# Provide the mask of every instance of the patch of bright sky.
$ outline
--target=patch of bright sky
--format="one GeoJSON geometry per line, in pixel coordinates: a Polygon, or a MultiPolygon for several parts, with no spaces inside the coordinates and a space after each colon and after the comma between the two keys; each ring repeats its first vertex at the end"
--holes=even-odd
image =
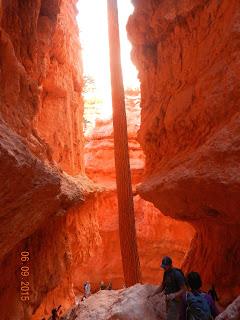
{"type": "MultiPolygon", "coordinates": [[[[82,53],[84,74],[93,78],[94,78],[96,87],[96,96],[104,101],[105,105],[105,108],[111,108],[111,95],[110,78],[108,33],[107,14],[107,0],[78,0],[78,21],[80,32],[80,40],[82,48],[82,53]]],[[[136,88],[139,84],[137,77],[137,71],[130,58],[131,45],[127,38],[126,26],[129,15],[133,12],[133,7],[130,0],[119,0],[118,2],[121,49],[122,71],[123,69],[124,86],[136,88]]]]}

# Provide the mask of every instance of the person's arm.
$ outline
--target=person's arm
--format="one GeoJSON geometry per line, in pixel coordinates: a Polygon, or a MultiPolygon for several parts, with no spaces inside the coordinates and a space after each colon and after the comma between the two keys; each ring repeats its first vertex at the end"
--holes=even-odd
{"type": "Polygon", "coordinates": [[[185,280],[183,276],[179,271],[174,271],[176,272],[175,274],[175,278],[179,288],[180,288],[180,290],[176,292],[166,295],[166,299],[168,300],[172,300],[178,298],[179,298],[185,293],[187,288],[186,289],[185,280]]]}
{"type": "Polygon", "coordinates": [[[148,297],[152,297],[155,296],[155,295],[160,293],[163,292],[164,288],[163,284],[161,284],[155,291],[154,293],[148,296],[148,297]]]}
{"type": "Polygon", "coordinates": [[[156,290],[153,294],[154,295],[158,294],[162,292],[163,292],[164,288],[163,284],[161,284],[156,290]]]}
{"type": "Polygon", "coordinates": [[[206,293],[206,297],[209,304],[210,305],[211,313],[214,318],[221,312],[217,306],[211,295],[207,294],[206,293]]]}
{"type": "Polygon", "coordinates": [[[173,300],[177,298],[180,298],[183,294],[184,293],[186,292],[186,287],[184,284],[179,291],[174,293],[168,294],[166,295],[166,299],[169,300],[173,300]]]}

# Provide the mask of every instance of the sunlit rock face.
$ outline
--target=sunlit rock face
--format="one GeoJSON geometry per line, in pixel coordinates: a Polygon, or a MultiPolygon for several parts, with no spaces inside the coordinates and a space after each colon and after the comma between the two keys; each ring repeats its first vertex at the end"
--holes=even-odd
{"type": "MultiPolygon", "coordinates": [[[[76,292],[82,290],[83,281],[90,280],[94,290],[98,288],[101,280],[107,283],[112,282],[114,288],[122,288],[124,284],[119,240],[117,198],[115,180],[113,136],[113,132],[111,119],[108,120],[99,120],[91,135],[87,137],[88,141],[85,147],[85,164],[87,174],[95,181],[102,184],[106,191],[97,196],[97,216],[102,244],[89,260],[81,268],[82,272],[76,271],[73,276],[75,280],[76,292]]],[[[180,267],[194,234],[193,228],[188,224],[183,222],[179,222],[165,216],[149,202],[142,199],[138,196],[134,196],[134,202],[138,244],[141,266],[143,281],[146,283],[159,283],[162,279],[162,272],[160,266],[161,259],[165,255],[171,255],[175,265],[180,267]]],[[[126,104],[128,125],[129,143],[129,150],[133,187],[141,181],[144,168],[144,154],[136,138],[139,127],[140,108],[139,105],[139,96],[130,91],[126,97],[126,104]]]]}
{"type": "MultiPolygon", "coordinates": [[[[78,30],[76,18],[77,11],[75,5],[77,1],[61,1],[60,11],[57,17],[57,24],[53,31],[51,27],[51,21],[44,10],[42,14],[38,18],[38,40],[41,57],[40,69],[42,73],[42,97],[38,112],[35,118],[35,125],[38,133],[51,147],[52,154],[53,158],[63,170],[70,174],[78,174],[83,172],[83,144],[82,127],[83,103],[81,94],[82,88],[82,67],[80,57],[80,42],[78,36],[78,30]]],[[[48,1],[45,8],[49,7],[48,1]]]]}
{"type": "Polygon", "coordinates": [[[195,270],[201,273],[205,286],[215,284],[223,301],[229,301],[239,293],[239,279],[240,245],[239,238],[240,226],[239,222],[240,190],[240,122],[239,105],[240,101],[239,86],[240,31],[239,27],[240,11],[240,1],[210,1],[191,0],[170,1],[147,1],[133,0],[135,10],[128,24],[128,31],[133,47],[133,58],[138,68],[141,84],[141,126],[138,138],[146,156],[146,174],[144,183],[138,189],[141,197],[151,202],[165,214],[179,220],[191,222],[197,232],[185,264],[185,270],[195,270]]]}
{"type": "Polygon", "coordinates": [[[26,138],[26,141],[33,152],[44,157],[47,152],[52,154],[52,158],[67,172],[71,174],[76,174],[82,171],[82,120],[83,105],[81,96],[82,82],[82,70],[80,57],[80,47],[77,24],[75,18],[77,13],[75,5],[76,1],[51,1],[45,0],[23,4],[16,0],[11,2],[3,0],[1,5],[1,113],[3,118],[17,133],[26,138]]]}
{"type": "MultiPolygon", "coordinates": [[[[70,269],[74,266],[73,256],[77,246],[79,253],[77,263],[81,263],[98,244],[100,238],[94,214],[95,209],[84,211],[83,204],[96,190],[91,181],[81,176],[72,177],[67,174],[83,174],[82,160],[83,136],[81,129],[83,105],[81,98],[81,67],[78,32],[75,20],[76,14],[75,1],[35,1],[1,0],[0,6],[0,182],[0,300],[1,319],[27,320],[31,318],[32,313],[38,313],[37,319],[42,316],[41,312],[49,312],[56,302],[68,307],[73,301],[73,294],[70,269]],[[21,262],[21,251],[30,251],[29,277],[23,280],[30,282],[30,302],[21,302],[20,289],[22,279],[20,274],[21,262]],[[72,239],[71,232],[76,235],[76,239],[72,239]]],[[[92,200],[88,200],[89,206],[92,200]]]]}

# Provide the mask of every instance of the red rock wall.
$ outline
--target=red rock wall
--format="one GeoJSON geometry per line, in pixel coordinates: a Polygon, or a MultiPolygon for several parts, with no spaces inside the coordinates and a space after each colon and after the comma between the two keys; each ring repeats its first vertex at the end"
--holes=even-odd
{"type": "Polygon", "coordinates": [[[51,36],[51,42],[47,36],[49,29],[49,22],[45,15],[38,18],[38,42],[44,59],[41,65],[42,69],[42,98],[38,112],[35,118],[35,125],[40,137],[46,141],[51,147],[53,158],[62,169],[70,174],[75,175],[83,172],[83,160],[82,156],[83,152],[82,122],[83,110],[83,101],[81,96],[82,86],[82,67],[80,57],[81,52],[76,19],[77,12],[75,5],[76,1],[61,1],[60,12],[57,17],[57,24],[55,29],[51,36]]]}
{"type": "MultiPolygon", "coordinates": [[[[51,312],[52,307],[61,304],[63,312],[75,303],[75,289],[73,285],[76,281],[74,277],[74,272],[81,274],[84,269],[83,267],[85,262],[97,249],[101,242],[98,223],[96,215],[96,204],[95,197],[90,197],[83,206],[71,209],[65,217],[58,217],[53,221],[53,225],[48,227],[47,230],[43,230],[44,235],[39,235],[45,240],[40,247],[43,253],[39,255],[45,262],[41,271],[41,276],[36,276],[40,271],[33,273],[33,281],[37,281],[38,285],[35,286],[39,288],[35,293],[36,299],[38,298],[39,304],[31,320],[40,320],[43,316],[47,317],[51,312]],[[46,286],[48,289],[50,284],[50,289],[47,295],[45,293],[46,286]],[[56,223],[56,219],[60,219],[61,223],[56,223]],[[49,272],[51,276],[49,278],[49,272]]],[[[35,243],[37,247],[38,242],[35,243]]]]}
{"type": "Polygon", "coordinates": [[[76,21],[76,1],[56,0],[52,1],[44,0],[29,1],[11,0],[1,0],[0,5],[0,182],[0,298],[1,319],[20,319],[28,320],[34,312],[40,317],[43,311],[50,313],[50,309],[60,303],[67,307],[74,301],[71,280],[71,270],[73,263],[69,257],[74,249],[71,245],[71,232],[78,235],[75,244],[83,256],[98,243],[98,233],[93,212],[87,219],[83,214],[89,215],[83,204],[90,194],[96,191],[91,181],[80,175],[76,177],[68,176],[83,173],[83,136],[81,127],[83,107],[81,92],[82,72],[80,51],[76,21]],[[20,253],[23,248],[29,249],[31,254],[30,269],[30,301],[25,303],[20,300],[20,253]],[[84,238],[80,235],[83,231],[87,234],[84,238]]]}
{"type": "Polygon", "coordinates": [[[31,236],[19,244],[9,253],[5,257],[1,262],[0,269],[4,276],[0,278],[0,288],[1,286],[0,301],[1,317],[4,319],[26,319],[39,320],[50,315],[52,307],[62,304],[63,311],[70,307],[74,302],[75,297],[72,284],[72,278],[73,270],[77,269],[81,274],[81,266],[88,257],[91,256],[91,252],[96,251],[96,247],[100,241],[98,226],[95,214],[95,200],[93,198],[83,205],[70,210],[67,215],[59,215],[48,221],[31,236]],[[26,279],[22,280],[20,267],[23,266],[20,259],[22,251],[30,251],[30,260],[28,264],[30,276],[26,279]],[[30,303],[22,302],[20,298],[20,285],[21,281],[29,281],[30,285],[30,303]]]}
{"type": "MultiPolygon", "coordinates": [[[[143,200],[137,196],[134,200],[136,222],[138,246],[139,251],[142,275],[142,279],[144,283],[160,284],[162,277],[162,271],[160,267],[160,263],[163,256],[168,254],[172,256],[175,266],[180,267],[182,262],[189,247],[194,231],[187,223],[179,222],[164,216],[150,203],[143,200]]],[[[81,273],[78,267],[73,274],[74,283],[76,292],[82,291],[82,286],[85,280],[90,280],[93,290],[99,290],[99,285],[102,280],[106,283],[112,282],[114,289],[123,288],[124,284],[119,240],[118,219],[116,190],[111,191],[107,191],[98,196],[96,200],[97,219],[99,227],[99,233],[101,238],[101,242],[98,247],[86,261],[81,266],[81,273]]]]}
{"type": "Polygon", "coordinates": [[[23,3],[17,0],[13,1],[2,0],[2,5],[1,34],[1,113],[4,120],[19,134],[25,138],[31,150],[39,156],[46,158],[51,156],[63,170],[71,174],[77,174],[83,172],[82,151],[83,146],[82,127],[83,102],[81,97],[82,83],[82,68],[80,56],[80,45],[78,37],[78,29],[76,21],[76,0],[66,1],[55,0],[51,2],[45,0],[34,2],[23,3]]]}
{"type": "Polygon", "coordinates": [[[217,1],[211,0],[149,1],[133,0],[135,10],[128,24],[129,36],[133,44],[133,58],[139,70],[142,97],[141,106],[141,126],[139,134],[139,140],[146,156],[146,172],[145,181],[139,188],[140,195],[145,199],[152,202],[165,214],[177,219],[190,222],[198,232],[185,265],[186,270],[197,270],[202,274],[205,285],[215,284],[225,301],[232,299],[239,291],[239,276],[238,267],[240,260],[239,226],[240,184],[239,176],[240,143],[239,84],[240,70],[239,66],[240,46],[239,22],[240,16],[240,4],[238,0],[229,1],[225,0],[217,1]]]}

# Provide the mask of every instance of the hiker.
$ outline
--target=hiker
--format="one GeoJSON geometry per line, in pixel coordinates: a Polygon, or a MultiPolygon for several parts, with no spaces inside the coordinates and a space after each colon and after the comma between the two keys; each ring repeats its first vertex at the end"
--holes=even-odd
{"type": "Polygon", "coordinates": [[[178,320],[180,316],[181,308],[181,299],[186,290],[185,282],[185,278],[181,270],[173,267],[171,257],[165,256],[162,260],[161,266],[164,270],[163,280],[162,283],[153,294],[147,297],[152,297],[157,294],[161,293],[161,296],[165,294],[166,300],[166,304],[167,320],[178,320]]]}
{"type": "Polygon", "coordinates": [[[187,282],[190,288],[190,292],[188,290],[183,298],[182,310],[180,320],[207,320],[214,319],[219,313],[219,312],[210,294],[205,293],[201,291],[202,281],[199,273],[195,272],[190,272],[187,276],[187,282]]]}
{"type": "Polygon", "coordinates": [[[60,319],[59,314],[58,316],[58,312],[61,307],[61,305],[59,305],[58,308],[56,308],[52,309],[52,313],[51,311],[52,314],[50,318],[48,319],[51,320],[56,320],[60,319]]]}
{"type": "Polygon", "coordinates": [[[89,282],[90,281],[88,281],[84,283],[84,297],[87,298],[91,295],[91,286],[89,282]]]}
{"type": "Polygon", "coordinates": [[[106,290],[107,288],[106,283],[105,285],[104,281],[101,281],[100,284],[100,290],[106,290]]]}
{"type": "Polygon", "coordinates": [[[112,290],[112,283],[110,281],[107,287],[108,290],[112,290]]]}

